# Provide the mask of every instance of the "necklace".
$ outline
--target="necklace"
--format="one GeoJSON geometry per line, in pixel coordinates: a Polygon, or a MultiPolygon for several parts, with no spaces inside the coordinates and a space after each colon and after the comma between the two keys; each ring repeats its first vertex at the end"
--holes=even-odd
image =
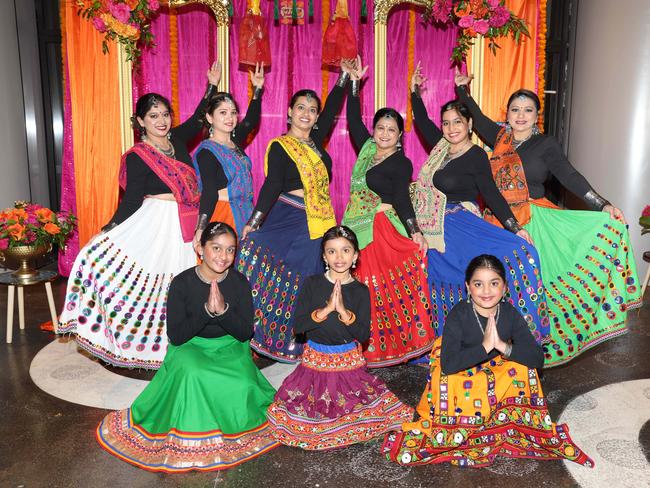
{"type": "Polygon", "coordinates": [[[175,149],[172,143],[170,141],[169,144],[169,148],[165,149],[159,146],[159,145],[149,138],[145,136],[143,139],[167,157],[174,158],[175,154],[175,149]]]}
{"type": "Polygon", "coordinates": [[[451,161],[461,156],[467,152],[474,144],[470,140],[459,150],[452,154],[449,150],[444,158],[439,170],[441,170],[451,161]]]}
{"type": "Polygon", "coordinates": [[[532,131],[527,137],[520,141],[515,139],[513,135],[512,144],[515,150],[519,148],[523,143],[527,141],[532,137],[533,133],[532,131]]]}
{"type": "Polygon", "coordinates": [[[311,149],[318,155],[322,157],[322,154],[311,137],[304,139],[294,136],[299,142],[307,146],[311,149]]]}
{"type": "MultiPolygon", "coordinates": [[[[195,272],[197,276],[203,283],[207,284],[211,284],[211,281],[204,278],[202,275],[199,270],[199,266],[195,266],[195,272]]],[[[225,272],[223,275],[220,279],[217,279],[217,283],[221,283],[227,276],[229,271],[227,268],[225,272]]]]}
{"type": "MultiPolygon", "coordinates": [[[[353,275],[348,275],[348,277],[343,281],[341,281],[342,286],[343,285],[351,282],[355,280],[354,279],[352,276],[353,275]]],[[[325,272],[325,276],[331,283],[335,283],[336,280],[332,279],[330,275],[330,271],[329,270],[325,272]]]]}
{"type": "MultiPolygon", "coordinates": [[[[482,333],[485,334],[485,330],[480,320],[477,312],[473,304],[472,305],[472,309],[475,317],[480,328],[482,333]]],[[[500,305],[501,304],[497,305],[497,310],[495,318],[495,324],[498,323],[500,309],[500,305]]]]}
{"type": "Polygon", "coordinates": [[[397,150],[394,150],[390,152],[382,155],[378,157],[377,157],[376,153],[373,157],[372,160],[373,163],[372,166],[375,166],[379,164],[397,152],[397,150]]]}

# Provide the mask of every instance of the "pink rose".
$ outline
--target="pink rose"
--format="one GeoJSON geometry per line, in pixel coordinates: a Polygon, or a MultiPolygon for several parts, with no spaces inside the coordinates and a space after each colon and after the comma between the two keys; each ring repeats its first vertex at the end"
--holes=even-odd
{"type": "Polygon", "coordinates": [[[155,12],[156,11],[160,8],[159,1],[157,0],[148,0],[148,9],[155,12]]]}
{"type": "Polygon", "coordinates": [[[474,30],[479,34],[484,35],[488,32],[490,26],[489,25],[488,21],[484,20],[476,20],[473,25],[474,30]]]}
{"type": "Polygon", "coordinates": [[[493,9],[499,6],[500,0],[487,0],[487,2],[490,8],[493,9]]]}
{"type": "Polygon", "coordinates": [[[109,5],[109,11],[114,18],[123,23],[128,23],[131,13],[131,11],[128,5],[124,3],[115,3],[111,2],[109,5]]]}
{"type": "Polygon", "coordinates": [[[28,244],[30,244],[36,240],[36,235],[35,233],[31,231],[27,231],[25,237],[25,242],[28,244]]]}
{"type": "Polygon", "coordinates": [[[509,21],[510,17],[510,11],[506,7],[502,6],[497,6],[490,17],[489,22],[490,27],[498,28],[503,26],[509,21]]]}
{"type": "Polygon", "coordinates": [[[0,250],[4,250],[8,248],[9,240],[6,238],[2,238],[4,239],[0,239],[0,250]]]}
{"type": "Polygon", "coordinates": [[[461,18],[458,23],[459,27],[464,28],[468,28],[472,26],[474,22],[474,19],[473,15],[466,15],[461,18]]]}
{"type": "Polygon", "coordinates": [[[102,33],[106,31],[107,27],[104,21],[99,17],[94,17],[92,21],[93,25],[97,31],[98,31],[102,33]]]}
{"type": "Polygon", "coordinates": [[[649,205],[644,208],[642,213],[642,217],[649,217],[650,215],[650,205],[649,205]]]}

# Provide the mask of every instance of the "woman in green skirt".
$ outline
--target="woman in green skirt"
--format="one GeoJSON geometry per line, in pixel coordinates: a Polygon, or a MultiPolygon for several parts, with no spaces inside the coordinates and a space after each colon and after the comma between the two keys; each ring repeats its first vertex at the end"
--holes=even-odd
{"type": "Polygon", "coordinates": [[[231,267],[236,253],[236,234],[228,224],[215,222],[209,224],[201,235],[199,254],[202,258],[202,263],[183,272],[174,278],[170,286],[167,302],[167,332],[169,344],[163,364],[151,382],[128,409],[111,412],[97,427],[97,440],[104,449],[125,461],[146,470],[166,472],[205,471],[225,469],[251,459],[279,445],[270,433],[265,414],[276,392],[253,362],[248,342],[252,335],[253,311],[250,287],[245,277],[231,267]]]}
{"type": "MultiPolygon", "coordinates": [[[[516,90],[507,102],[507,124],[502,127],[484,115],[465,89],[472,77],[457,73],[455,80],[459,99],[467,105],[473,117],[475,130],[493,150],[490,160],[492,173],[497,187],[509,204],[516,219],[531,235],[540,258],[542,281],[545,287],[550,321],[550,341],[544,345],[545,367],[563,364],[595,345],[625,333],[627,311],[641,304],[641,289],[624,217],[620,210],[598,194],[566,158],[555,138],[541,134],[536,125],[541,102],[535,93],[524,89],[516,90]],[[545,198],[544,183],[552,173],[565,188],[584,200],[592,211],[577,211],[560,209],[545,198]]],[[[485,219],[496,225],[501,225],[490,212],[486,211],[485,219]]]]}

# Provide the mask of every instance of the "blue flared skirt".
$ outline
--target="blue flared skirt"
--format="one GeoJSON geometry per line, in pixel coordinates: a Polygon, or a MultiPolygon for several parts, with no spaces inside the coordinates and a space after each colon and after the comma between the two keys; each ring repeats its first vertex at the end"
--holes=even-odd
{"type": "Polygon", "coordinates": [[[465,270],[471,259],[481,254],[490,254],[499,258],[505,266],[508,290],[506,297],[524,317],[531,331],[538,343],[547,342],[550,330],[545,291],[542,281],[539,256],[536,249],[521,238],[478,217],[457,203],[449,203],[446,208],[444,226],[445,253],[434,250],[428,250],[428,276],[434,325],[437,335],[442,335],[447,314],[460,301],[466,299],[465,270]]]}
{"type": "Polygon", "coordinates": [[[259,230],[251,233],[241,244],[236,268],[248,278],[251,285],[255,313],[254,336],[251,342],[251,347],[258,352],[279,361],[293,363],[298,362],[304,345],[293,335],[293,316],[294,304],[305,276],[323,273],[323,261],[321,257],[321,239],[311,239],[309,235],[304,199],[283,192],[273,207],[259,230]]]}

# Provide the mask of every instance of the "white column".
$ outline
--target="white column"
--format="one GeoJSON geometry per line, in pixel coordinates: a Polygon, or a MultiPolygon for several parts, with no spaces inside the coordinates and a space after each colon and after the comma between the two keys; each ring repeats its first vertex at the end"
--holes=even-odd
{"type": "Polygon", "coordinates": [[[644,206],[650,203],[650,2],[646,0],[584,0],[579,2],[568,156],[570,160],[600,194],[622,209],[628,220],[639,273],[642,278],[646,265],[641,258],[643,250],[650,250],[650,236],[641,237],[638,219],[644,206]]]}
{"type": "Polygon", "coordinates": [[[27,148],[26,143],[24,107],[16,23],[16,14],[13,0],[0,0],[0,108],[0,156],[0,209],[12,206],[15,200],[23,199],[30,200],[27,148]]]}

